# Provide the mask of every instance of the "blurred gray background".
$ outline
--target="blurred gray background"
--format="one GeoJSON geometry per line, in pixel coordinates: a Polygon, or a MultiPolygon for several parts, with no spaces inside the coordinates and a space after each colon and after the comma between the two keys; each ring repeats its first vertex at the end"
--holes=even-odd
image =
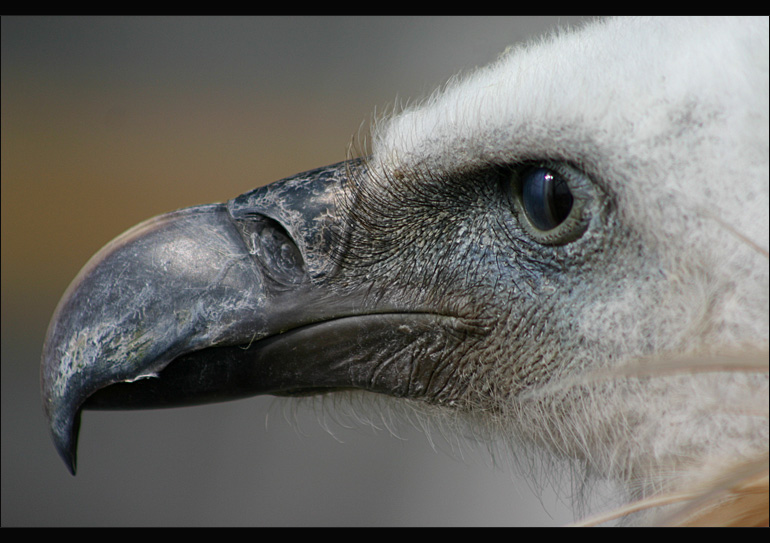
{"type": "Polygon", "coordinates": [[[136,412],[88,412],[83,416],[77,477],[71,477],[49,440],[38,393],[38,363],[48,319],[65,288],[88,258],[105,243],[139,221],[181,207],[223,200],[291,174],[345,159],[351,139],[365,132],[374,110],[381,111],[398,100],[419,100],[456,73],[489,63],[508,46],[537,37],[557,26],[579,24],[583,19],[570,17],[476,18],[416,18],[302,17],[295,18],[3,17],[2,24],[2,526],[195,525],[319,526],[390,525],[552,525],[572,521],[568,508],[548,490],[536,493],[510,468],[493,466],[486,453],[454,453],[439,445],[436,451],[422,433],[406,425],[398,427],[399,437],[360,425],[320,424],[318,411],[303,407],[284,418],[285,406],[268,397],[194,408],[136,412]]]}

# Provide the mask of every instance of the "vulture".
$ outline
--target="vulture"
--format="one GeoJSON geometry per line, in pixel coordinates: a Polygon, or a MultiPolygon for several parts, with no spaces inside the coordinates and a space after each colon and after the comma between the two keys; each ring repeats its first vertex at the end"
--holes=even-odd
{"type": "Polygon", "coordinates": [[[503,440],[513,450],[569,462],[577,480],[610,481],[619,488],[619,507],[585,519],[585,523],[761,525],[768,524],[768,154],[768,18],[621,18],[597,21],[506,51],[490,65],[453,79],[424,101],[387,113],[373,123],[366,150],[343,162],[295,175],[219,203],[186,208],[151,218],[119,236],[94,255],[64,293],[47,330],[41,364],[42,401],[55,446],[74,475],[81,411],[193,405],[257,395],[371,398],[378,409],[396,409],[485,440],[503,440]]]}

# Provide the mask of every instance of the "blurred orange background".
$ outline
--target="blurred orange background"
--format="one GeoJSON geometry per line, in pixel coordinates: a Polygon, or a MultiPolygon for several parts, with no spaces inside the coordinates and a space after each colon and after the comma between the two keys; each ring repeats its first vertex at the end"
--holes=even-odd
{"type": "Polygon", "coordinates": [[[421,433],[405,428],[400,440],[387,433],[331,425],[334,436],[321,427],[313,410],[298,410],[296,424],[277,419],[269,397],[187,410],[126,413],[86,413],[82,424],[78,476],[72,479],[49,441],[38,394],[38,363],[47,323],[61,294],[88,258],[110,239],[148,217],[182,207],[224,200],[288,175],[345,159],[352,141],[362,148],[373,111],[384,111],[396,101],[423,98],[452,75],[491,62],[505,47],[537,36],[559,25],[580,22],[573,18],[450,18],[2,17],[2,525],[390,525],[545,524],[570,521],[562,506],[546,494],[541,505],[522,481],[472,455],[464,460],[433,450],[421,433]]]}

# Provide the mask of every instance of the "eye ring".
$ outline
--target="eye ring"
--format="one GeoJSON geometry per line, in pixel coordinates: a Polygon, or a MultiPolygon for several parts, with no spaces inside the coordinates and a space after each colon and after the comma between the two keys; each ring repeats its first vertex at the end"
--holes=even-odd
{"type": "Polygon", "coordinates": [[[537,242],[546,245],[562,245],[578,239],[586,231],[590,218],[587,204],[592,198],[590,183],[585,174],[573,167],[560,162],[550,161],[525,165],[513,172],[510,185],[513,208],[523,229],[537,242]]]}

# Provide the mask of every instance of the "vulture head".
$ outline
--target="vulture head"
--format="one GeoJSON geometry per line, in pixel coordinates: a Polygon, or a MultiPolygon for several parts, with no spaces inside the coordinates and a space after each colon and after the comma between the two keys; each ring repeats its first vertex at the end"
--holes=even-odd
{"type": "Polygon", "coordinates": [[[759,484],[766,524],[768,429],[768,19],[603,20],[505,53],[493,64],[450,82],[428,100],[375,122],[367,156],[302,173],[219,203],[178,210],[143,222],[108,244],[89,261],[65,293],[52,318],[43,349],[41,379],[44,408],[56,448],[74,474],[79,423],[83,409],[126,409],[189,405],[261,394],[285,396],[329,395],[354,390],[393,397],[411,409],[580,464],[585,474],[620,482],[632,511],[688,499],[689,508],[676,514],[698,522],[724,522],[718,511],[731,504],[748,509],[759,484]]]}

